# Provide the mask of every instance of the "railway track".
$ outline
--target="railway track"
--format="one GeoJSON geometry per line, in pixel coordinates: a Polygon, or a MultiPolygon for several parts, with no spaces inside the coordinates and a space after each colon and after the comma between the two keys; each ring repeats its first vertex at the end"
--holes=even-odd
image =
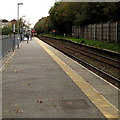
{"type": "Polygon", "coordinates": [[[48,37],[45,37],[41,36],[40,39],[52,46],[69,56],[78,62],[94,72],[117,87],[120,88],[120,77],[119,73],[120,69],[120,64],[119,57],[120,59],[120,54],[119,54],[112,52],[95,48],[93,47],[88,46],[76,43],[66,40],[60,39],[56,39],[48,37]]]}

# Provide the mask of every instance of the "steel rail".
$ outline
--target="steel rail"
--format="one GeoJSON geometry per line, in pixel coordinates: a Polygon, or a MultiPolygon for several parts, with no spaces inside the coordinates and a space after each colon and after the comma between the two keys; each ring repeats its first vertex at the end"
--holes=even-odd
{"type": "MultiPolygon", "coordinates": [[[[114,85],[119,88],[120,86],[120,80],[117,78],[102,70],[90,64],[79,58],[72,54],[69,53],[71,52],[68,52],[67,50],[71,50],[71,51],[76,53],[75,49],[74,51],[73,48],[71,48],[67,46],[66,46],[59,42],[60,44],[59,43],[56,47],[53,43],[43,40],[45,42],[55,48],[67,55],[77,61],[77,62],[82,64],[96,73],[99,73],[101,77],[102,75],[103,78],[107,78],[105,79],[110,82],[114,85]],[[61,48],[66,48],[66,50],[66,51],[63,51],[61,48]]],[[[79,53],[78,51],[77,55],[79,53]]],[[[86,56],[89,57],[91,56],[86,56]]],[[[103,62],[102,60],[101,62],[103,62]]],[[[111,65],[110,63],[109,65],[111,65]]]]}
{"type": "MultiPolygon", "coordinates": [[[[83,50],[81,51],[86,52],[84,53],[80,53],[82,52],[77,50],[79,49],[76,50],[76,49],[73,48],[75,47],[71,48],[70,48],[64,44],[63,44],[59,41],[54,41],[60,43],[58,45],[60,46],[61,43],[61,46],[66,47],[64,48],[71,49],[73,51],[78,52],[76,53],[81,54],[87,57],[98,61],[108,65],[114,68],[120,69],[120,66],[117,64],[120,64],[120,62],[116,61],[116,63],[114,63],[118,65],[115,65],[114,65],[110,63],[108,62],[106,62],[102,60],[96,58],[89,55],[84,54],[87,53],[90,53],[87,51],[83,50]]],[[[96,56],[101,57],[101,55],[97,54],[95,54],[96,56]]],[[[115,62],[115,60],[111,59],[111,61],[109,62],[115,62]]],[[[103,58],[108,60],[108,57],[103,56],[105,57],[103,58]]],[[[110,59],[109,58],[109,60],[110,60],[110,59]]]]}

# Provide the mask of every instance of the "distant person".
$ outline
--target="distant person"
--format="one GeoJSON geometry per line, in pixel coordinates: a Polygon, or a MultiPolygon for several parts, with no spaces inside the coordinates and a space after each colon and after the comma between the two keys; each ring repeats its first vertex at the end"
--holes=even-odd
{"type": "Polygon", "coordinates": [[[27,43],[29,43],[29,35],[30,34],[26,33],[27,43]]]}

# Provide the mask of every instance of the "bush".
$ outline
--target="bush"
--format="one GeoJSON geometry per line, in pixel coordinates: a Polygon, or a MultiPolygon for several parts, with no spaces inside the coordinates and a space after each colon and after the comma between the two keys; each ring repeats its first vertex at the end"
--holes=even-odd
{"type": "Polygon", "coordinates": [[[8,25],[6,27],[5,25],[2,29],[2,35],[7,35],[12,34],[12,26],[8,25]]]}

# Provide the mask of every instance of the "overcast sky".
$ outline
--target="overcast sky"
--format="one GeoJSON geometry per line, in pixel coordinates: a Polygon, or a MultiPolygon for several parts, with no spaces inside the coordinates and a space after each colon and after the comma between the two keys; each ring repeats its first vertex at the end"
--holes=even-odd
{"type": "Polygon", "coordinates": [[[45,17],[49,15],[48,12],[50,8],[54,5],[55,1],[56,0],[0,0],[0,19],[5,19],[9,20],[9,21],[13,19],[17,19],[17,3],[21,3],[22,1],[23,5],[20,5],[20,17],[25,16],[27,16],[23,18],[25,19],[31,23],[32,24],[32,28],[36,22],[42,17],[45,17]]]}

